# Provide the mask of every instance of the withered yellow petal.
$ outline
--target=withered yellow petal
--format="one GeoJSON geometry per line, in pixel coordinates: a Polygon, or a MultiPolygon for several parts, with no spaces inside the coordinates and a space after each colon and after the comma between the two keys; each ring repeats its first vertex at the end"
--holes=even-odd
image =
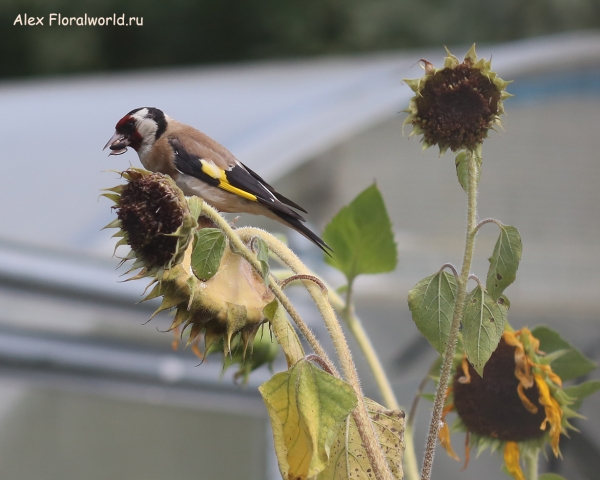
{"type": "Polygon", "coordinates": [[[552,397],[548,386],[544,379],[539,375],[535,375],[535,378],[540,394],[539,402],[544,406],[545,410],[546,416],[540,428],[545,431],[547,424],[550,424],[550,431],[551,445],[555,456],[559,456],[559,441],[561,432],[562,410],[557,400],[552,397]]]}
{"type": "Polygon", "coordinates": [[[518,443],[512,441],[508,441],[505,446],[504,453],[504,460],[507,468],[510,474],[517,480],[525,480],[520,464],[519,460],[520,456],[520,451],[518,443]]]}

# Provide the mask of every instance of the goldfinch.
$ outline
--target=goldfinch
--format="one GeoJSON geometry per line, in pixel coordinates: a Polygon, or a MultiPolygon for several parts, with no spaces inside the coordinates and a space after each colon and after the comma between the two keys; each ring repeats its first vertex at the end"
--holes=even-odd
{"type": "Polygon", "coordinates": [[[331,249],[324,241],[304,225],[305,219],[290,207],[307,213],[302,207],[280,194],[257,174],[239,161],[224,147],[206,135],[192,127],[174,120],[157,108],[143,107],[131,111],[117,122],[115,132],[104,148],[110,147],[111,155],[124,154],[129,146],[136,151],[143,166],[148,170],[170,175],[186,196],[198,196],[221,212],[232,213],[247,213],[265,216],[278,221],[299,232],[328,254],[331,249]]]}

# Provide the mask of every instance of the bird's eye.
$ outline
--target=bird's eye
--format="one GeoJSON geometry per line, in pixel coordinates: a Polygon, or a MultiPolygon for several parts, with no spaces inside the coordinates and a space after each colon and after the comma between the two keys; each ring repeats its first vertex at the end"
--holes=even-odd
{"type": "Polygon", "coordinates": [[[135,123],[132,121],[125,123],[122,127],[123,133],[128,134],[132,134],[135,129],[135,123]]]}
{"type": "Polygon", "coordinates": [[[134,133],[135,129],[135,123],[136,125],[135,119],[126,117],[121,119],[116,126],[116,131],[123,135],[130,135],[134,133]]]}

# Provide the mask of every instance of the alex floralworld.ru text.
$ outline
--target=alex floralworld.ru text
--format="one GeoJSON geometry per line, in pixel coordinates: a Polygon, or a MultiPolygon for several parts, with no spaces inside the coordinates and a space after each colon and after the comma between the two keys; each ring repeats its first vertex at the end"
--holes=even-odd
{"type": "Polygon", "coordinates": [[[26,14],[18,14],[13,23],[16,26],[111,26],[143,26],[143,17],[137,17],[133,16],[127,17],[124,13],[117,17],[117,13],[110,16],[89,16],[85,14],[82,16],[64,16],[59,13],[50,13],[47,18],[44,16],[39,17],[26,14]]]}

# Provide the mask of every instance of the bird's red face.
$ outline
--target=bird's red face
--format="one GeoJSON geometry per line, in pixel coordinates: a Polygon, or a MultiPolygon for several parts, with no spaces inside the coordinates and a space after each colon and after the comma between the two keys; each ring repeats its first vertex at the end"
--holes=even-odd
{"type": "Polygon", "coordinates": [[[151,148],[155,141],[159,139],[166,130],[168,118],[162,111],[154,107],[140,107],[131,111],[119,120],[115,128],[115,133],[104,147],[105,148],[109,147],[111,151],[110,155],[119,155],[126,152],[129,146],[140,154],[140,148],[145,149],[151,148]]]}
{"type": "Polygon", "coordinates": [[[119,155],[124,153],[127,151],[127,147],[131,146],[134,150],[138,150],[143,140],[142,135],[138,132],[137,125],[138,119],[131,114],[131,112],[120,119],[115,128],[115,133],[107,143],[104,148],[105,150],[108,146],[112,152],[108,155],[119,155]]]}

